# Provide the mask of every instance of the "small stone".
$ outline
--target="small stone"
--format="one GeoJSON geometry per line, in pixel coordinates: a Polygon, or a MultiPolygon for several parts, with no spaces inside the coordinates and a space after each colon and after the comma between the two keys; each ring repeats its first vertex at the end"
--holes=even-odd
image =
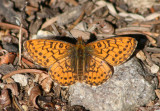
{"type": "Polygon", "coordinates": [[[143,61],[146,60],[146,57],[143,51],[141,49],[136,55],[136,57],[143,61]]]}
{"type": "Polygon", "coordinates": [[[71,105],[80,105],[92,111],[132,111],[136,110],[136,107],[143,106],[155,99],[155,94],[156,80],[153,83],[154,79],[151,80],[152,82],[147,81],[144,77],[146,75],[151,75],[145,72],[142,67],[135,57],[133,58],[121,65],[114,67],[114,72],[112,77],[102,85],[95,87],[91,87],[85,84],[79,83],[79,82],[69,87],[69,94],[70,92],[69,102],[71,102],[71,105]]]}
{"type": "Polygon", "coordinates": [[[11,77],[15,80],[14,81],[19,83],[23,86],[26,86],[28,83],[28,79],[27,81],[28,77],[27,76],[20,74],[16,74],[11,77]]]}
{"type": "Polygon", "coordinates": [[[156,73],[159,71],[159,66],[158,66],[155,64],[154,63],[151,67],[151,73],[155,74],[156,73]]]}

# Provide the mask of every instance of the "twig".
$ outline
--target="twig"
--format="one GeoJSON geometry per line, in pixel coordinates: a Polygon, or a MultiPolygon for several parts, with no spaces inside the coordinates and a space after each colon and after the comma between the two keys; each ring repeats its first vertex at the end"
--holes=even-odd
{"type": "Polygon", "coordinates": [[[145,47],[145,50],[149,52],[158,53],[160,53],[160,48],[156,48],[156,47],[153,48],[149,47],[145,47]]]}
{"type": "MultiPolygon", "coordinates": [[[[20,27],[12,24],[4,23],[0,22],[0,27],[4,27],[8,29],[16,29],[20,30],[20,27]]],[[[22,28],[22,32],[24,32],[26,37],[28,37],[28,33],[26,29],[22,28]]]]}
{"type": "Polygon", "coordinates": [[[34,69],[21,69],[19,70],[13,71],[3,76],[2,79],[4,80],[16,74],[23,73],[34,73],[32,74],[37,73],[47,73],[45,71],[34,69]]]}
{"type": "Polygon", "coordinates": [[[34,64],[28,60],[26,58],[22,57],[22,60],[25,64],[30,65],[28,66],[33,68],[34,66],[34,64]]]}
{"type": "Polygon", "coordinates": [[[22,45],[21,47],[22,41],[22,24],[20,25],[19,38],[19,56],[18,63],[20,67],[21,65],[21,49],[22,45]]]}

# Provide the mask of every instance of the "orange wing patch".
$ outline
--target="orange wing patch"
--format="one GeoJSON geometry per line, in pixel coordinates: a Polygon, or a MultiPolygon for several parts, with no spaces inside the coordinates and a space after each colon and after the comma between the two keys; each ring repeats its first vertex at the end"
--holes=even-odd
{"type": "Polygon", "coordinates": [[[77,79],[76,81],[77,75],[74,70],[76,69],[73,67],[71,66],[73,66],[72,61],[70,57],[66,57],[53,64],[49,70],[49,74],[51,75],[51,78],[57,82],[62,86],[67,86],[71,85],[77,81],[77,79]]]}
{"type": "Polygon", "coordinates": [[[135,49],[137,45],[137,41],[133,38],[129,37],[112,37],[114,38],[110,38],[103,40],[96,41],[88,44],[87,44],[86,48],[87,47],[91,50],[88,50],[88,53],[92,55],[94,55],[99,58],[100,58],[108,63],[113,66],[119,65],[123,63],[131,56],[135,49]]]}
{"type": "Polygon", "coordinates": [[[27,41],[24,43],[24,47],[35,62],[36,62],[40,65],[47,68],[54,63],[63,58],[69,55],[70,55],[71,51],[71,49],[73,46],[72,44],[65,42],[52,40],[40,39],[34,39],[36,40],[31,40],[27,41]]]}
{"type": "Polygon", "coordinates": [[[85,78],[85,82],[90,85],[92,86],[96,86],[101,84],[108,80],[111,76],[112,75],[112,71],[109,65],[104,61],[94,56],[90,56],[90,58],[88,55],[87,64],[86,63],[87,68],[85,74],[84,73],[85,78]]]}

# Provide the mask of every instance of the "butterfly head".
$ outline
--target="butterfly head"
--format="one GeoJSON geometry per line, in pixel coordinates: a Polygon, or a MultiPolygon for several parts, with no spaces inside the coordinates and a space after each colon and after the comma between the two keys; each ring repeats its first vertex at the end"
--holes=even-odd
{"type": "Polygon", "coordinates": [[[75,45],[80,46],[84,46],[85,44],[85,43],[82,38],[83,37],[78,37],[77,44],[75,45]]]}

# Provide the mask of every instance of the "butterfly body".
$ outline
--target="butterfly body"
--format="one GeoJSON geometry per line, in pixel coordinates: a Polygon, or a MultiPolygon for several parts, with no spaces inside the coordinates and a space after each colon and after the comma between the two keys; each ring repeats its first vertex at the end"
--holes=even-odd
{"type": "Polygon", "coordinates": [[[108,80],[111,76],[113,72],[111,68],[111,66],[115,66],[123,63],[124,62],[131,56],[135,49],[137,45],[137,41],[133,38],[129,37],[112,37],[114,38],[110,38],[93,42],[87,44],[86,45],[82,39],[83,38],[78,38],[76,45],[66,42],[55,40],[48,40],[44,39],[30,40],[25,42],[24,45],[25,48],[34,61],[42,66],[47,68],[49,69],[49,73],[54,81],[58,83],[62,86],[68,86],[73,84],[77,82],[84,82],[92,86],[96,86],[101,84],[108,80]]]}
{"type": "Polygon", "coordinates": [[[76,53],[76,59],[75,57],[76,65],[76,72],[74,73],[77,73],[78,81],[80,81],[80,82],[84,80],[83,76],[84,78],[83,74],[85,73],[85,58],[86,60],[85,55],[85,45],[82,39],[83,38],[79,38],[77,43],[76,46],[76,51],[75,49],[76,53]]]}

